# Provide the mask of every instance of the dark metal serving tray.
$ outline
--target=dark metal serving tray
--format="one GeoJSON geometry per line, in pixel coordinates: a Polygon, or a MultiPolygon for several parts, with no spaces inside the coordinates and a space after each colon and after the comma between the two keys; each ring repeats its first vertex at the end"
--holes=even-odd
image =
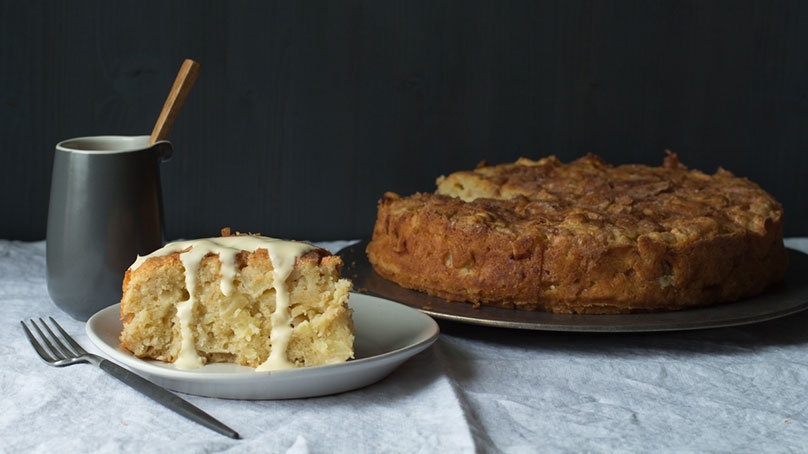
{"type": "Polygon", "coordinates": [[[345,263],[343,274],[353,280],[355,290],[392,300],[419,310],[435,318],[464,323],[518,329],[576,332],[646,332],[688,330],[734,326],[755,323],[790,315],[808,308],[808,255],[792,249],[788,250],[790,263],[784,280],[758,296],[735,302],[702,308],[671,312],[613,315],[581,315],[523,311],[484,306],[475,307],[467,303],[450,302],[402,287],[379,276],[369,263],[365,251],[368,241],[363,241],[345,248],[338,253],[345,263]]]}

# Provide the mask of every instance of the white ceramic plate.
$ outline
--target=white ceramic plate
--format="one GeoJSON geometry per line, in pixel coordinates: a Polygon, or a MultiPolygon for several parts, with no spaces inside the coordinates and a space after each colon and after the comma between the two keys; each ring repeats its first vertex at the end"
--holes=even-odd
{"type": "Polygon", "coordinates": [[[313,397],[349,391],[375,383],[388,375],[406,360],[430,346],[438,338],[439,330],[437,323],[427,315],[403,305],[381,298],[352,292],[349,305],[354,309],[353,317],[355,329],[355,358],[341,364],[265,372],[257,372],[252,368],[230,364],[210,364],[194,370],[178,370],[172,364],[137,358],[128,351],[119,347],[119,336],[123,327],[119,318],[120,306],[116,304],[100,311],[89,319],[86,325],[87,335],[103,353],[155,383],[175,391],[203,396],[234,399],[284,399],[313,397]]]}

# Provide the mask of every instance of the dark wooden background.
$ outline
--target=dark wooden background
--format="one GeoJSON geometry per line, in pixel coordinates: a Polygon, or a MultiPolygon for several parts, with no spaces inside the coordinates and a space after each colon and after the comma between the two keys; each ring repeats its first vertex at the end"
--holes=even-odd
{"type": "Polygon", "coordinates": [[[404,194],[434,190],[434,178],[445,172],[473,167],[484,158],[494,163],[555,154],[566,162],[591,151],[614,163],[661,163],[666,147],[676,152],[687,166],[712,173],[720,166],[759,183],[785,204],[787,235],[808,235],[808,1],[439,1],[88,1],[0,0],[0,31],[0,238],[35,240],[44,239],[53,146],[67,137],[104,134],[148,134],[184,57],[201,63],[202,72],[169,138],[175,145],[174,158],[162,166],[168,239],[216,235],[222,226],[279,237],[320,240],[367,237],[372,229],[377,199],[388,189],[404,194]]]}

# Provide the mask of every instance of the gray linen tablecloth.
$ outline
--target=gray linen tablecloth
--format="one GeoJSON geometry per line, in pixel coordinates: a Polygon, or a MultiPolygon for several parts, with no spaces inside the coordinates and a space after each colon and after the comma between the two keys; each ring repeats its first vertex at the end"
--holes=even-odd
{"type": "MultiPolygon", "coordinates": [[[[371,453],[382,452],[431,453],[499,452],[806,452],[808,445],[808,312],[748,326],[694,331],[640,334],[585,334],[510,330],[440,322],[442,333],[437,342],[378,383],[356,391],[327,397],[278,401],[235,401],[184,395],[187,399],[237,430],[244,439],[231,440],[177,416],[91,366],[79,365],[63,369],[51,368],[39,360],[25,338],[19,323],[21,319],[52,315],[90,351],[99,352],[85,334],[84,323],[74,321],[55,307],[48,297],[45,280],[45,242],[27,243],[0,240],[0,307],[3,313],[0,335],[0,452],[185,452],[371,453]]],[[[787,245],[808,252],[808,239],[788,239],[787,245]]],[[[335,242],[322,245],[336,251],[347,243],[335,242]]]]}

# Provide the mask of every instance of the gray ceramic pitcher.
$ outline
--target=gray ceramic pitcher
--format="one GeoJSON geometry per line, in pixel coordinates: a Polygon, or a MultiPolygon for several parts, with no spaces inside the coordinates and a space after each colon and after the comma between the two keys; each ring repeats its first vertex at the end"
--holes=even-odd
{"type": "Polygon", "coordinates": [[[159,163],[172,155],[172,145],[165,140],[148,146],[149,136],[95,136],[67,140],[57,144],[54,157],[47,225],[47,281],[49,294],[56,305],[77,320],[86,320],[97,311],[120,301],[123,276],[138,254],[144,255],[162,246],[164,242],[164,225],[159,163]]]}

